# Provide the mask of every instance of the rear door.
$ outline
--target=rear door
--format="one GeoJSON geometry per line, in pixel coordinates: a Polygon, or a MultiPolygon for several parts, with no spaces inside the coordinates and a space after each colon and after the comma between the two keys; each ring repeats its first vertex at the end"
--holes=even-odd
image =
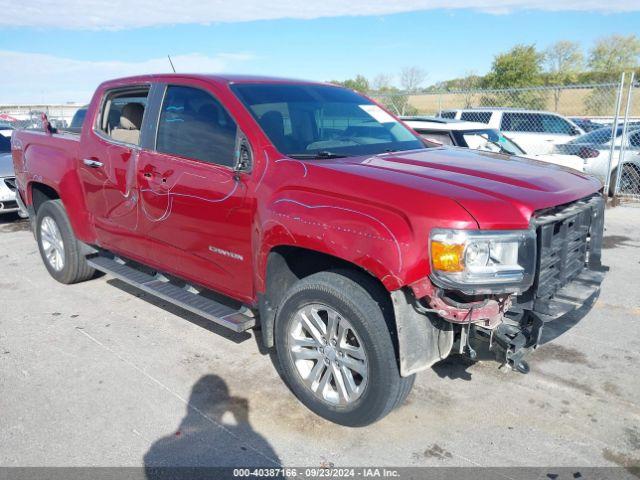
{"type": "Polygon", "coordinates": [[[136,162],[140,152],[141,133],[144,122],[150,122],[145,114],[150,88],[150,84],[132,85],[103,92],[99,106],[90,120],[85,121],[80,149],[78,172],[83,187],[88,210],[93,219],[99,244],[104,247],[135,258],[143,258],[148,246],[144,236],[139,232],[136,175],[136,162]]]}
{"type": "Polygon", "coordinates": [[[247,188],[243,178],[234,172],[239,131],[236,122],[205,84],[189,83],[164,86],[164,93],[158,115],[155,141],[152,148],[141,151],[138,161],[137,175],[140,191],[140,228],[153,243],[155,262],[169,272],[204,286],[237,298],[250,297],[252,293],[251,213],[245,199],[247,188]]]}

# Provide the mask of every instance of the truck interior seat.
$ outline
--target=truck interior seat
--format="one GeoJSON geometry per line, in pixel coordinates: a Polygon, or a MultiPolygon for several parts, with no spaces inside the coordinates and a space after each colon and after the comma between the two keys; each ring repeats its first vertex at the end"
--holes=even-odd
{"type": "Polygon", "coordinates": [[[111,133],[111,137],[115,140],[128,143],[135,144],[139,143],[140,132],[144,111],[143,105],[136,103],[127,103],[122,109],[119,122],[119,126],[115,127],[111,133]]]}

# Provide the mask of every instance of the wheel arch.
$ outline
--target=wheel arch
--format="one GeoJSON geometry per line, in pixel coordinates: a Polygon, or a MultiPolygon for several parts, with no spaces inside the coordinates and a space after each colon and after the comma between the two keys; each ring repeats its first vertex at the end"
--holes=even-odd
{"type": "Polygon", "coordinates": [[[27,202],[27,206],[33,227],[38,210],[44,202],[52,200],[60,200],[66,211],[74,234],[78,239],[88,244],[95,243],[95,233],[93,229],[93,224],[85,209],[85,203],[80,192],[76,191],[73,184],[67,184],[73,188],[67,189],[64,188],[64,184],[54,186],[41,180],[33,180],[27,184],[26,190],[27,202]]]}
{"type": "Polygon", "coordinates": [[[34,214],[37,214],[38,210],[43,203],[50,200],[60,199],[60,196],[57,190],[53,187],[45,183],[33,181],[28,184],[28,196],[34,214]]]}
{"type": "MultiPolygon", "coordinates": [[[[263,345],[267,348],[273,347],[275,343],[274,339],[275,321],[278,307],[287,292],[296,282],[313,274],[324,271],[335,271],[359,283],[375,298],[382,298],[385,303],[384,308],[390,332],[393,338],[397,336],[390,293],[378,278],[358,265],[338,257],[321,252],[301,247],[282,245],[271,249],[268,254],[266,264],[265,292],[258,295],[263,345]]],[[[397,343],[394,339],[395,346],[397,355],[397,343]]]]}

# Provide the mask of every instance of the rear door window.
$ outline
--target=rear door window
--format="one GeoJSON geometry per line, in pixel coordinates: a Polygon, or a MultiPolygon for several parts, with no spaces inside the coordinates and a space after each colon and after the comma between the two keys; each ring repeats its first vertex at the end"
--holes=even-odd
{"type": "Polygon", "coordinates": [[[103,135],[117,142],[130,144],[139,145],[140,141],[140,134],[145,110],[146,110],[149,87],[137,87],[124,90],[116,90],[107,92],[104,99],[98,124],[97,129],[103,135]]]}
{"type": "Polygon", "coordinates": [[[540,115],[542,123],[544,133],[548,133],[570,135],[574,134],[574,129],[572,125],[567,121],[559,116],[546,114],[540,115]]]}
{"type": "Polygon", "coordinates": [[[235,122],[221,104],[210,94],[197,88],[182,86],[169,86],[166,91],[161,110],[158,126],[156,142],[156,151],[229,167],[234,167],[237,126],[235,122]]]}

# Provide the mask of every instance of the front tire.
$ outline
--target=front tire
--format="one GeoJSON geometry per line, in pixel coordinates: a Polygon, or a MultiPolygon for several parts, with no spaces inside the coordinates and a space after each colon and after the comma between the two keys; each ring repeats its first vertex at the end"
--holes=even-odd
{"type": "Polygon", "coordinates": [[[298,282],[292,287],[279,307],[276,320],[276,348],[283,376],[294,394],[311,410],[330,421],[347,426],[364,426],[379,420],[404,401],[414,383],[415,375],[404,378],[400,376],[393,340],[389,328],[390,302],[380,287],[363,273],[335,271],[314,274],[298,282]]]}
{"type": "Polygon", "coordinates": [[[80,244],[75,237],[66,212],[60,200],[45,201],[39,208],[36,217],[36,238],[43,263],[52,277],[61,283],[68,284],[80,282],[90,278],[96,273],[87,263],[80,244]]]}

